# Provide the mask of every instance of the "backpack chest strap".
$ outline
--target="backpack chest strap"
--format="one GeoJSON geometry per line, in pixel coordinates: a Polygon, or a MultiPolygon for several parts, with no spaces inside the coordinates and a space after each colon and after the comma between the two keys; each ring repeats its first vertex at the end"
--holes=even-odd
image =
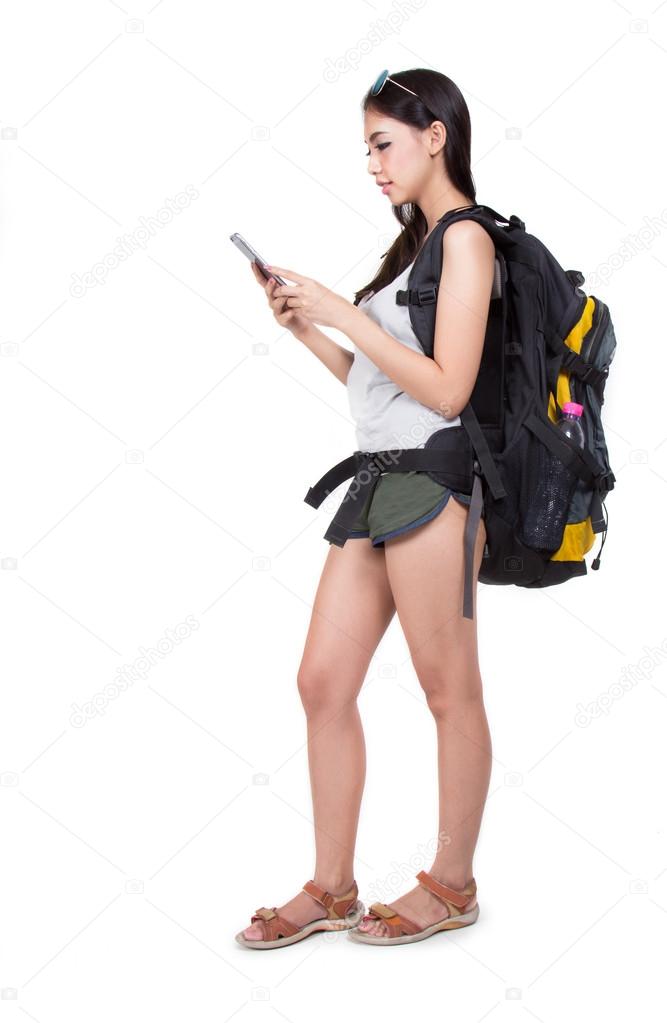
{"type": "Polygon", "coordinates": [[[432,304],[437,301],[437,286],[398,290],[396,293],[396,304],[405,306],[410,305],[416,305],[420,306],[432,304]]]}

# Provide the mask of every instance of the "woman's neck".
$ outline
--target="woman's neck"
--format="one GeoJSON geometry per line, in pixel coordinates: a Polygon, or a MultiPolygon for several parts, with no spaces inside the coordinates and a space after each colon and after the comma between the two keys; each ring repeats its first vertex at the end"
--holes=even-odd
{"type": "Polygon", "coordinates": [[[475,205],[470,198],[459,192],[459,191],[449,188],[443,196],[442,191],[438,198],[424,205],[418,204],[427,221],[427,234],[430,234],[439,220],[443,218],[448,212],[463,206],[475,205]]]}

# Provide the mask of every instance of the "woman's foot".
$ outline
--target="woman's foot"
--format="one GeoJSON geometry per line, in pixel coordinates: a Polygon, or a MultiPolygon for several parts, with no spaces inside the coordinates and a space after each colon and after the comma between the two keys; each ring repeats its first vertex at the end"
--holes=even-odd
{"type": "MultiPolygon", "coordinates": [[[[297,896],[285,904],[276,908],[276,913],[288,920],[298,927],[302,927],[317,919],[326,919],[328,914],[323,905],[306,892],[301,891],[297,896]]],[[[257,921],[243,930],[243,936],[249,940],[262,940],[264,936],[264,929],[261,921],[257,921]]],[[[352,888],[353,879],[343,886],[337,883],[335,887],[328,886],[318,879],[317,883],[321,885],[334,895],[344,895],[352,888]]]]}
{"type": "MultiPolygon", "coordinates": [[[[422,885],[417,886],[388,905],[399,914],[403,913],[405,917],[423,929],[447,918],[450,914],[447,905],[422,885]]],[[[363,920],[356,929],[381,937],[389,937],[389,931],[383,920],[363,920]]],[[[457,891],[462,891],[468,882],[452,881],[448,874],[429,871],[438,881],[457,891]]],[[[466,913],[473,909],[477,902],[476,896],[472,895],[461,912],[466,913]]]]}

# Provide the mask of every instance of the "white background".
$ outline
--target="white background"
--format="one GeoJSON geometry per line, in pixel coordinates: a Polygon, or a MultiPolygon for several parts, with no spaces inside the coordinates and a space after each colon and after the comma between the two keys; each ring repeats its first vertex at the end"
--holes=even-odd
{"type": "MultiPolygon", "coordinates": [[[[485,2],[222,4],[168,0],[127,7],[110,0],[4,3],[0,48],[2,197],[1,524],[3,659],[1,730],[0,1011],[9,1021],[226,1020],[331,1020],[365,1011],[377,1018],[538,1019],[663,1018],[667,872],[663,779],[667,692],[663,517],[667,478],[664,374],[667,205],[663,106],[667,73],[667,4],[485,2]],[[585,290],[608,302],[619,340],[602,411],[617,488],[608,498],[609,530],[599,571],[550,590],[478,587],[480,659],[495,753],[491,786],[474,865],[482,914],[476,926],[394,950],[317,937],[273,953],[249,953],[232,940],[258,906],[285,903],[311,875],[314,864],[304,716],[294,682],[327,545],[322,537],[344,490],[316,511],[302,501],[308,487],[356,446],[345,390],[305,348],[277,326],[246,262],[228,240],[240,230],[268,260],[318,279],[348,298],[371,278],[398,225],[367,170],[360,101],[379,71],[422,66],[446,73],[461,87],[471,112],[476,197],[507,215],[516,212],[566,267],[586,273],[585,290]],[[144,244],[116,267],[103,267],[122,235],[144,244]],[[196,194],[177,215],[164,212],[189,186],[196,194]],[[103,694],[123,672],[133,681],[113,698],[103,694]],[[76,282],[92,270],[100,282],[77,290],[76,282]],[[604,711],[583,725],[580,706],[604,711]]],[[[366,904],[407,891],[436,828],[435,730],[396,618],[375,655],[360,699],[369,759],[354,873],[366,904]]]]}

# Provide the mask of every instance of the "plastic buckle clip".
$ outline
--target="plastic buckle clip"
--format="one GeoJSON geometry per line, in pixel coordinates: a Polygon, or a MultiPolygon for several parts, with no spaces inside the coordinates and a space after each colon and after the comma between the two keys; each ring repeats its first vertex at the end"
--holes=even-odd
{"type": "Polygon", "coordinates": [[[436,301],[437,297],[437,291],[436,287],[432,286],[431,287],[421,288],[417,289],[417,294],[420,305],[429,304],[436,301]]]}

